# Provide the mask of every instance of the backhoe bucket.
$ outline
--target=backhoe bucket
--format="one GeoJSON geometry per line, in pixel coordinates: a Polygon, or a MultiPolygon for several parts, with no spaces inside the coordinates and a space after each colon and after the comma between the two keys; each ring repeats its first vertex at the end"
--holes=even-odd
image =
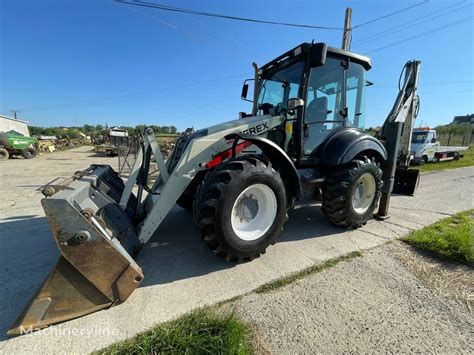
{"type": "Polygon", "coordinates": [[[392,192],[398,194],[413,196],[418,186],[419,182],[419,169],[405,169],[397,168],[395,173],[395,177],[394,184],[392,192]]]}
{"type": "Polygon", "coordinates": [[[55,240],[61,255],[55,267],[23,313],[8,332],[9,335],[19,335],[57,323],[76,318],[125,301],[143,279],[142,270],[132,258],[141,248],[130,217],[137,199],[131,198],[125,211],[117,205],[125,185],[113,169],[105,165],[93,165],[87,170],[79,172],[62,184],[47,186],[42,192],[49,197],[42,200],[42,204],[55,240]]]}

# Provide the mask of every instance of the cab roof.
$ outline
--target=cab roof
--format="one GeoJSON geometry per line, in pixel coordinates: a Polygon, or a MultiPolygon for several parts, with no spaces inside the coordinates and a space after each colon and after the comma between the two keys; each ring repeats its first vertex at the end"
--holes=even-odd
{"type": "Polygon", "coordinates": [[[312,47],[320,46],[326,49],[326,53],[333,53],[337,55],[348,57],[354,62],[361,64],[366,70],[370,70],[372,67],[371,59],[365,56],[364,56],[337,48],[328,46],[326,43],[306,43],[301,44],[286,52],[261,67],[262,70],[265,70],[273,66],[278,63],[287,58],[296,57],[302,54],[310,51],[312,47]]]}

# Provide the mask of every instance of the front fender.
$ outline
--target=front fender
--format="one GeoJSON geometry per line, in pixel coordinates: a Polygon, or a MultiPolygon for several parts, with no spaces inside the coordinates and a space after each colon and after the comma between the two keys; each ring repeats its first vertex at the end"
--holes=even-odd
{"type": "Polygon", "coordinates": [[[245,134],[239,134],[237,133],[228,135],[224,138],[229,139],[236,139],[250,142],[262,150],[266,157],[271,161],[274,166],[278,167],[280,174],[285,182],[287,191],[290,192],[293,197],[300,198],[302,194],[302,189],[298,173],[296,168],[292,161],[285,151],[272,141],[266,138],[260,136],[245,134]]]}
{"type": "Polygon", "coordinates": [[[344,164],[349,162],[362,153],[365,155],[371,155],[378,159],[382,163],[387,160],[387,153],[385,148],[381,142],[377,139],[356,128],[345,128],[337,131],[326,140],[321,151],[321,155],[320,164],[324,166],[339,165],[344,164]]]}

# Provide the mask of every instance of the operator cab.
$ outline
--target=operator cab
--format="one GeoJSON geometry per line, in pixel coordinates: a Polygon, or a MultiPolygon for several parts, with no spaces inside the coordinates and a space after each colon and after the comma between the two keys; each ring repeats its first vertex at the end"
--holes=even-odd
{"type": "Polygon", "coordinates": [[[365,91],[366,83],[365,74],[371,67],[371,59],[342,50],[330,47],[323,43],[312,44],[305,43],[285,53],[259,69],[256,87],[257,92],[255,96],[257,100],[254,104],[253,115],[286,115],[286,122],[279,128],[269,134],[269,138],[284,148],[290,156],[301,163],[308,162],[315,163],[320,156],[322,143],[335,132],[346,127],[364,128],[365,91]],[[289,111],[288,101],[292,99],[300,99],[292,102],[297,102],[301,105],[289,111]]]}

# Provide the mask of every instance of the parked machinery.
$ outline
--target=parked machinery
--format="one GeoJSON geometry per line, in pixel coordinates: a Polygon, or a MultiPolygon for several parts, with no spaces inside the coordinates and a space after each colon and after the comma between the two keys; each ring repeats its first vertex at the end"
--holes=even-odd
{"type": "Polygon", "coordinates": [[[7,160],[10,156],[15,155],[20,155],[27,159],[31,159],[37,156],[37,152],[34,146],[37,142],[37,139],[30,137],[24,136],[20,134],[12,133],[0,133],[0,161],[7,160]]]}
{"type": "MultiPolygon", "coordinates": [[[[255,72],[252,99],[248,99],[249,81],[244,82],[242,98],[253,102],[252,112],[239,119],[219,124],[179,138],[169,158],[164,161],[152,129],[145,129],[134,165],[125,183],[109,165],[93,165],[60,184],[45,186],[42,203],[61,256],[57,265],[8,334],[19,334],[22,329],[38,329],[124,302],[144,278],[143,272],[133,258],[156,231],[175,203],[193,211],[195,223],[204,243],[215,253],[230,261],[243,262],[259,257],[276,239],[288,217],[287,209],[319,202],[325,215],[333,224],[346,228],[356,228],[366,223],[373,216],[382,195],[378,218],[386,218],[396,169],[408,172],[405,138],[410,137],[416,110],[416,91],[419,61],[409,62],[397,101],[384,126],[380,140],[363,132],[366,73],[372,66],[369,58],[320,43],[304,43],[277,57],[259,69],[254,63],[255,72]],[[151,157],[155,160],[160,173],[154,182],[148,180],[151,157]]],[[[404,175],[416,174],[416,180],[394,182],[404,186],[407,193],[413,193],[419,174],[411,171],[404,175]]]]}

